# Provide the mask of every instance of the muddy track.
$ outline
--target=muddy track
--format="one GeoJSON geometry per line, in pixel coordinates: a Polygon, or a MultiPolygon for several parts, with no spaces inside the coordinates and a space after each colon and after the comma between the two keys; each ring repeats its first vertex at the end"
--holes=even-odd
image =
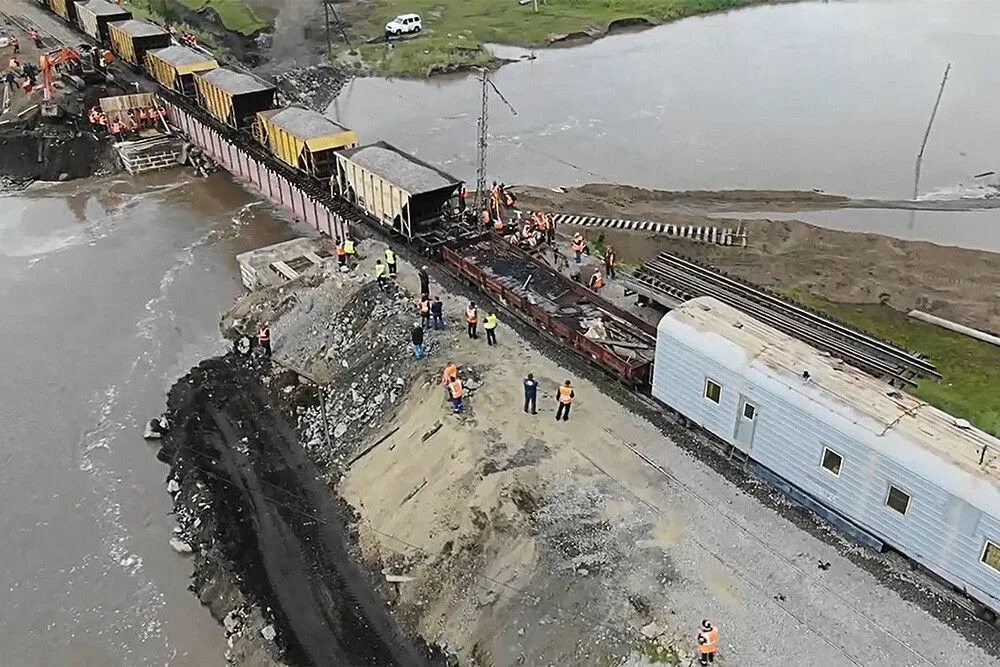
{"type": "Polygon", "coordinates": [[[298,436],[258,378],[258,371],[241,358],[232,355],[203,362],[171,389],[167,403],[174,427],[163,443],[159,458],[172,465],[172,476],[185,485],[200,481],[211,493],[216,548],[235,571],[242,593],[263,609],[270,608],[285,662],[304,665],[405,665],[444,664],[431,650],[407,637],[389,614],[368,573],[351,561],[348,521],[349,512],[318,479],[318,472],[300,445],[298,436]]]}

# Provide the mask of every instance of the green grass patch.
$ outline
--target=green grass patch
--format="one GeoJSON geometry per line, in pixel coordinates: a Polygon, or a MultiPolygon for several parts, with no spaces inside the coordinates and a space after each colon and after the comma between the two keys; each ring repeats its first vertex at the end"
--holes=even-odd
{"type": "Polygon", "coordinates": [[[681,664],[681,659],[676,649],[672,646],[665,646],[654,639],[650,639],[641,643],[639,650],[643,657],[651,663],[678,666],[681,664]]]}
{"type": "Polygon", "coordinates": [[[228,30],[247,36],[251,36],[269,28],[269,22],[260,16],[253,6],[245,0],[177,0],[191,11],[202,11],[210,8],[215,11],[224,27],[228,30]]]}
{"type": "Polygon", "coordinates": [[[489,66],[493,61],[493,56],[478,42],[460,37],[438,36],[426,35],[416,39],[393,43],[392,49],[381,43],[367,44],[348,50],[357,52],[366,66],[372,68],[383,76],[394,77],[426,77],[436,73],[458,70],[474,66],[489,66]]]}
{"type": "Polygon", "coordinates": [[[920,379],[916,388],[910,390],[913,395],[953,415],[967,419],[977,427],[1000,438],[1000,348],[908,317],[903,313],[881,305],[857,305],[834,303],[801,290],[790,290],[789,295],[798,301],[912,351],[923,353],[935,363],[943,379],[939,381],[920,379]]]}
{"type": "MultiPolygon", "coordinates": [[[[520,6],[513,0],[467,0],[448,2],[441,0],[380,0],[367,18],[353,28],[354,38],[368,39],[382,36],[385,24],[398,14],[414,12],[421,16],[425,35],[413,39],[414,43],[428,40],[431,35],[438,41],[428,50],[447,60],[449,67],[478,64],[488,60],[480,51],[464,48],[470,45],[492,42],[528,47],[543,46],[562,36],[580,33],[601,34],[614,22],[629,19],[641,19],[655,25],[694,15],[757,4],[763,0],[539,0],[539,10],[536,14],[530,5],[520,6]]],[[[390,75],[389,71],[381,69],[383,65],[392,65],[392,76],[423,76],[427,67],[408,68],[403,65],[382,59],[371,61],[364,61],[379,73],[390,75]]],[[[418,48],[404,41],[406,54],[418,48]]],[[[362,56],[370,55],[368,47],[361,47],[362,56]]]]}

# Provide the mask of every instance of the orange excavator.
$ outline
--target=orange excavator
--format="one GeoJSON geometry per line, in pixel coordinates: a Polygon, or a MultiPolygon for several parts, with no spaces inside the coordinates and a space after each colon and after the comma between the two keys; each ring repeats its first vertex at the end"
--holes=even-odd
{"type": "Polygon", "coordinates": [[[43,53],[39,57],[39,65],[42,75],[44,90],[44,100],[50,99],[53,89],[56,73],[79,79],[75,82],[79,86],[91,82],[102,82],[106,80],[108,67],[114,59],[113,53],[109,50],[97,48],[87,44],[82,44],[75,48],[66,46],[43,53]]]}

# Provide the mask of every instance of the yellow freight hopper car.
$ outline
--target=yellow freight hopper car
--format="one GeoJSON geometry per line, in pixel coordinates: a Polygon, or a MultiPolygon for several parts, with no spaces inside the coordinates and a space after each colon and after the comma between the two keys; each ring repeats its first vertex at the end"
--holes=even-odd
{"type": "Polygon", "coordinates": [[[336,151],[357,146],[359,142],[355,133],[315,111],[297,107],[290,107],[259,112],[254,127],[254,134],[258,141],[270,150],[272,154],[288,164],[316,178],[328,178],[336,171],[336,151]]]}
{"type": "Polygon", "coordinates": [[[73,0],[47,0],[45,3],[52,12],[58,15],[67,21],[72,23],[76,23],[76,7],[73,0]]]}
{"type": "Polygon", "coordinates": [[[110,23],[128,20],[132,18],[132,14],[121,6],[105,0],[88,0],[75,2],[77,23],[82,30],[91,37],[104,45],[110,45],[108,27],[110,23]]]}
{"type": "Polygon", "coordinates": [[[454,197],[461,183],[459,179],[385,142],[377,143],[337,152],[337,174],[331,178],[332,195],[344,198],[358,206],[382,224],[410,239],[435,227],[444,216],[450,200],[454,197]]]}
{"type": "Polygon", "coordinates": [[[217,119],[233,127],[240,128],[251,125],[258,112],[273,109],[275,105],[276,90],[274,86],[251,75],[223,68],[218,68],[209,72],[193,74],[197,97],[200,106],[217,119]]]}
{"type": "Polygon", "coordinates": [[[168,32],[157,25],[141,20],[130,19],[125,21],[112,23],[108,25],[109,36],[112,50],[121,58],[132,65],[140,66],[144,65],[146,51],[168,47],[171,43],[171,38],[168,32]]]}
{"type": "Polygon", "coordinates": [[[174,45],[161,49],[151,50],[146,53],[146,69],[155,80],[165,87],[188,96],[195,96],[194,74],[212,71],[219,67],[216,60],[199,52],[184,46],[174,45]]]}

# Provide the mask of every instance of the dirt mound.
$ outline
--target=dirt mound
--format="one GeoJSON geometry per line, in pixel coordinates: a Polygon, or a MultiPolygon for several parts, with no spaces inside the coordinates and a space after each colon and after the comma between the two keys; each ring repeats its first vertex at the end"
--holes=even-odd
{"type": "Polygon", "coordinates": [[[241,623],[238,617],[260,614],[266,623],[259,632],[272,646],[275,656],[291,664],[348,664],[417,665],[435,662],[429,649],[409,640],[389,615],[366,573],[351,561],[347,508],[337,503],[321,481],[269,389],[262,384],[253,361],[233,354],[204,362],[171,388],[167,409],[173,427],[164,441],[159,457],[171,465],[170,485],[177,493],[181,540],[198,549],[204,559],[194,578],[204,596],[206,581],[219,581],[218,569],[225,570],[255,611],[227,616],[227,627],[241,623]]]}

